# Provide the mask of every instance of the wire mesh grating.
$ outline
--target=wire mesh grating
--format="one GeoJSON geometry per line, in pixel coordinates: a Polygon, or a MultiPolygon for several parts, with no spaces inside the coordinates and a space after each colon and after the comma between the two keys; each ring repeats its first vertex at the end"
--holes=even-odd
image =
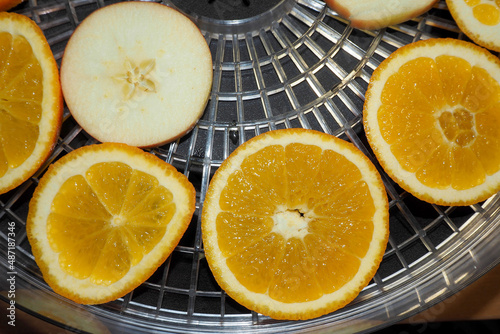
{"type": "MultiPolygon", "coordinates": [[[[499,238],[497,217],[498,199],[496,195],[484,203],[463,208],[437,206],[421,202],[400,188],[384,174],[374,158],[365,138],[361,124],[364,96],[372,71],[396,49],[413,41],[434,37],[465,38],[449,15],[444,1],[440,1],[425,16],[379,31],[357,30],[318,0],[284,0],[268,11],[273,15],[259,14],[257,24],[245,21],[239,24],[231,24],[187,12],[201,28],[213,56],[214,76],[212,91],[205,113],[191,133],[173,143],[149,150],[187,175],[197,190],[197,208],[191,224],[171,257],[142,285],[124,297],[104,305],[83,307],[65,301],[53,294],[44,282],[34,262],[24,228],[29,200],[39,179],[50,163],[76,148],[96,142],[78,126],[66,109],[61,134],[54,153],[41,170],[22,186],[0,197],[0,236],[6,240],[6,221],[16,222],[19,271],[26,285],[36,288],[50,301],[68,304],[73,310],[82,309],[118,332],[132,331],[139,333],[154,329],[159,332],[179,331],[190,332],[231,332],[236,329],[241,332],[318,331],[325,328],[367,331],[396,321],[433,304],[458,290],[500,260],[500,255],[488,251],[485,243],[499,238]],[[234,149],[252,137],[271,130],[292,127],[311,128],[335,135],[353,143],[372,159],[382,173],[390,201],[390,240],[379,271],[355,301],[342,310],[318,319],[301,323],[275,321],[251,311],[238,304],[223,292],[215,281],[204,257],[200,225],[200,213],[211,176],[234,149]]],[[[45,33],[59,65],[67,42],[77,25],[94,10],[117,1],[93,0],[29,0],[16,11],[35,19],[45,33]]],[[[170,0],[164,3],[175,8],[181,2],[170,0]]],[[[2,255],[6,253],[4,242],[0,248],[2,255]]]]}

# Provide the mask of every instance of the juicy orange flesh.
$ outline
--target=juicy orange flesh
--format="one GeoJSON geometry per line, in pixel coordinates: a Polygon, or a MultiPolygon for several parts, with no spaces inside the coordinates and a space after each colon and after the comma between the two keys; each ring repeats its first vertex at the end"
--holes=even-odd
{"type": "Polygon", "coordinates": [[[176,210],[172,193],[167,189],[159,184],[155,177],[142,171],[135,170],[126,164],[119,162],[107,162],[95,164],[83,175],[75,175],[66,180],[59,190],[52,203],[47,225],[47,234],[51,248],[59,254],[59,264],[65,272],[79,279],[89,279],[92,284],[108,285],[117,281],[121,278],[148,253],[154,248],[163,237],[170,221],[176,210]]]}
{"type": "Polygon", "coordinates": [[[493,26],[500,23],[500,1],[498,0],[493,1],[491,0],[484,1],[478,0],[465,0],[465,2],[468,6],[472,8],[472,12],[475,18],[480,22],[485,25],[493,26]]]}
{"type": "Polygon", "coordinates": [[[378,111],[378,122],[383,139],[390,145],[391,150],[403,169],[415,174],[418,180],[427,186],[440,189],[451,188],[458,190],[465,190],[483,183],[486,177],[500,171],[500,130],[500,85],[485,70],[470,63],[459,57],[443,55],[433,59],[425,57],[417,58],[406,63],[394,74],[385,83],[381,96],[381,106],[378,111]]]}
{"type": "Polygon", "coordinates": [[[339,289],[357,273],[361,259],[365,256],[372,238],[375,207],[371,195],[358,167],[342,155],[331,150],[323,150],[314,145],[292,143],[285,146],[275,145],[264,148],[242,161],[241,169],[233,172],[221,194],[219,204],[222,211],[216,218],[218,244],[228,266],[240,283],[253,292],[266,293],[273,299],[288,303],[314,300],[339,289]],[[278,216],[295,218],[277,219],[278,216]]]}
{"type": "Polygon", "coordinates": [[[13,35],[6,32],[0,32],[0,152],[0,176],[4,175],[9,168],[15,168],[22,164],[33,152],[39,135],[39,129],[38,125],[41,115],[41,106],[43,95],[43,75],[41,67],[34,55],[30,44],[23,36],[13,35]]]}

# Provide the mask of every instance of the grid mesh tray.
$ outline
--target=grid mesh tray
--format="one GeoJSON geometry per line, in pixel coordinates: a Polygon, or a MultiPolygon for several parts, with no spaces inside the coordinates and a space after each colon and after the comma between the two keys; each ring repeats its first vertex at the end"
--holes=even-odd
{"type": "MultiPolygon", "coordinates": [[[[94,332],[180,332],[272,332],[372,331],[413,315],[452,295],[472,282],[500,261],[500,251],[494,245],[500,243],[499,196],[495,195],[483,203],[465,207],[445,207],[421,202],[397,186],[381,169],[369,148],[361,125],[364,96],[372,71],[396,49],[413,41],[435,37],[466,38],[453,21],[444,1],[440,1],[425,15],[396,26],[378,31],[357,30],[318,0],[284,0],[250,19],[224,20],[206,17],[190,11],[189,1],[164,1],[171,7],[178,6],[199,25],[213,55],[214,79],[210,100],[202,118],[192,132],[177,141],[149,151],[185,173],[197,189],[197,208],[189,228],[172,255],[146,282],[122,298],[100,306],[80,306],[55,295],[44,282],[31,253],[25,230],[28,203],[40,177],[51,163],[75,148],[95,143],[76,123],[66,108],[61,134],[53,155],[33,177],[15,190],[0,196],[1,265],[8,270],[7,253],[8,225],[15,224],[17,306],[36,316],[66,328],[94,332]],[[219,288],[209,270],[203,251],[200,226],[200,212],[210,178],[221,163],[238,145],[259,134],[270,130],[291,127],[311,128],[329,133],[351,142],[372,159],[381,172],[390,200],[390,238],[381,266],[373,279],[354,301],[341,310],[314,320],[299,322],[273,320],[240,306],[219,288]]],[[[44,32],[59,65],[67,41],[78,24],[92,11],[117,1],[93,0],[30,0],[15,9],[36,21],[44,32]]],[[[239,5],[239,1],[227,1],[220,11],[230,11],[239,5]]]]}

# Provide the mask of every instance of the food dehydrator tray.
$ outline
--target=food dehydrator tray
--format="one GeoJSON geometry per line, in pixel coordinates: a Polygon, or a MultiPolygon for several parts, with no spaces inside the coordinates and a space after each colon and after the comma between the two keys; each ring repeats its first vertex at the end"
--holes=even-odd
{"type": "MultiPolygon", "coordinates": [[[[169,259],[142,285],[122,298],[103,305],[86,306],[78,305],[54,294],[43,280],[31,253],[25,230],[28,203],[39,179],[50,163],[77,147],[96,142],[76,124],[66,108],[61,134],[54,152],[40,171],[18,188],[0,196],[0,246],[2,275],[14,275],[17,308],[70,330],[95,333],[165,333],[169,332],[202,333],[365,332],[373,331],[409,317],[458,292],[500,262],[500,199],[497,194],[481,204],[464,207],[446,207],[421,202],[397,186],[380,168],[367,144],[361,123],[364,93],[373,70],[397,48],[414,41],[434,37],[466,38],[453,21],[444,1],[438,2],[428,13],[407,22],[378,31],[357,30],[318,0],[245,1],[227,0],[165,0],[164,4],[178,8],[198,24],[213,54],[214,78],[211,96],[204,115],[192,132],[177,141],[149,151],[173,165],[187,175],[197,189],[197,208],[189,229],[169,259]],[[238,145],[262,132],[289,127],[312,128],[335,135],[353,143],[372,159],[382,173],[390,202],[390,239],[381,266],[371,282],[351,304],[333,313],[310,321],[277,321],[245,309],[221,291],[215,282],[204,257],[200,226],[200,213],[210,178],[221,163],[238,145]],[[8,248],[9,225],[15,225],[15,248],[8,248]],[[15,262],[9,261],[9,254],[15,255],[15,262]]],[[[28,0],[13,10],[34,19],[43,30],[59,64],[67,41],[77,25],[92,11],[116,1],[96,0],[28,0]]],[[[7,276],[1,278],[1,298],[9,303],[7,276]]]]}

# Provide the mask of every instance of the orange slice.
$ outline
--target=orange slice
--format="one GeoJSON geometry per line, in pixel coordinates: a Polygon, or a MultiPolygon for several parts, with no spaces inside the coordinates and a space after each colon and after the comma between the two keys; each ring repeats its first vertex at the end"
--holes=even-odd
{"type": "Polygon", "coordinates": [[[425,201],[446,205],[468,205],[484,200],[500,190],[500,91],[500,60],[486,50],[471,43],[453,39],[431,39],[410,44],[397,50],[375,70],[366,93],[364,109],[364,125],[368,140],[381,164],[390,176],[406,190],[425,201]]]}
{"type": "Polygon", "coordinates": [[[30,204],[26,229],[33,254],[46,282],[59,294],[79,303],[90,304],[103,303],[121,297],[142,283],[160,266],[173,250],[186,230],[195,209],[195,190],[187,178],[170,165],[149,153],[124,144],[107,143],[83,147],[71,152],[50,166],[36,189],[30,204]]]}
{"type": "Polygon", "coordinates": [[[309,319],[334,311],[352,301],[374,276],[385,251],[388,235],[388,202],[380,176],[370,161],[354,145],[330,135],[306,129],[289,129],[269,132],[254,138],[240,146],[224,161],[211,180],[203,206],[202,219],[202,232],[206,259],[219,285],[235,300],[250,309],[277,319],[309,319]]]}
{"type": "Polygon", "coordinates": [[[156,3],[132,1],[110,5],[95,11],[80,23],[68,42],[61,64],[61,81],[65,100],[75,120],[92,136],[102,142],[119,142],[141,147],[157,146],[177,139],[192,129],[202,114],[209,98],[212,80],[212,57],[204,37],[194,23],[177,11],[164,5],[156,3]]]}
{"type": "Polygon", "coordinates": [[[350,20],[352,26],[356,28],[367,29],[379,29],[404,22],[420,15],[428,11],[438,0],[398,0],[394,1],[380,0],[325,0],[327,5],[344,17],[350,20]]]}
{"type": "Polygon", "coordinates": [[[42,31],[34,22],[25,16],[13,13],[1,12],[0,17],[0,193],[4,193],[18,186],[34,174],[49,156],[57,140],[62,120],[62,114],[63,108],[58,69],[54,57],[42,31]]]}
{"type": "Polygon", "coordinates": [[[471,39],[476,43],[489,49],[496,51],[500,51],[500,0],[446,0],[449,10],[460,29],[471,39]]]}

